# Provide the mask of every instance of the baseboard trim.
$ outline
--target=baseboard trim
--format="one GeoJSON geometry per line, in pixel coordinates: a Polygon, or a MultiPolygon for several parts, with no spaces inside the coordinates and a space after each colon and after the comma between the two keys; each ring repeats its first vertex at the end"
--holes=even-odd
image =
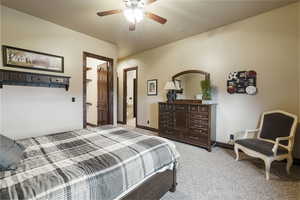
{"type": "MultiPolygon", "coordinates": [[[[214,142],[215,144],[215,146],[228,149],[234,150],[234,145],[229,144],[220,142],[214,142]]],[[[300,165],[300,159],[294,158],[294,163],[293,161],[294,165],[300,165]]]]}
{"type": "Polygon", "coordinates": [[[154,132],[159,132],[159,130],[155,128],[145,126],[139,125],[137,123],[136,128],[138,128],[148,130],[154,132]]]}
{"type": "Polygon", "coordinates": [[[117,121],[118,124],[125,124],[125,122],[123,121],[117,121]]]}
{"type": "Polygon", "coordinates": [[[223,148],[229,149],[233,150],[234,148],[234,146],[233,145],[221,142],[213,142],[215,145],[216,146],[223,148]]]}
{"type": "Polygon", "coordinates": [[[88,123],[86,124],[89,126],[93,127],[97,127],[99,126],[94,124],[88,123]]]}

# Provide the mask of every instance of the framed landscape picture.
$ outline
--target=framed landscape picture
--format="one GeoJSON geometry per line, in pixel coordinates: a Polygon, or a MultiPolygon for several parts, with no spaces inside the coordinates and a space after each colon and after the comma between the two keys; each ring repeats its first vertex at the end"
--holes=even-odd
{"type": "Polygon", "coordinates": [[[152,79],[154,80],[148,80],[147,83],[147,95],[150,96],[157,96],[158,92],[157,94],[157,79],[152,79]]]}
{"type": "Polygon", "coordinates": [[[9,67],[21,68],[39,70],[64,73],[64,57],[55,55],[28,50],[14,47],[6,46],[2,46],[3,54],[3,65],[9,67]]]}

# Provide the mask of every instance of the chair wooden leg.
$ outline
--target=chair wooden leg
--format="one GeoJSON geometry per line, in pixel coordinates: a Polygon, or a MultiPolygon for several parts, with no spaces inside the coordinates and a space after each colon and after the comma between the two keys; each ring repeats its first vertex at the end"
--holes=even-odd
{"type": "Polygon", "coordinates": [[[293,163],[293,159],[291,155],[289,155],[287,159],[287,164],[286,169],[288,174],[290,174],[290,168],[292,167],[293,163]]]}
{"type": "Polygon", "coordinates": [[[270,178],[270,170],[272,161],[268,159],[267,159],[263,161],[265,162],[266,179],[269,180],[270,178]]]}
{"type": "Polygon", "coordinates": [[[234,147],[234,150],[236,154],[236,161],[239,161],[239,149],[236,144],[234,147]]]}

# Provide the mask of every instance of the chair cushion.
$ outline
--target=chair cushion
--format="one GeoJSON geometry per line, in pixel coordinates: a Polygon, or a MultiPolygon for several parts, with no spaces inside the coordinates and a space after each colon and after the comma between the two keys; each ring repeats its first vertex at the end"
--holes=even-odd
{"type": "Polygon", "coordinates": [[[22,156],[25,149],[23,146],[17,143],[13,140],[5,136],[1,135],[0,136],[0,171],[7,170],[13,170],[17,168],[17,166],[20,161],[22,156]]]}
{"type": "MultiPolygon", "coordinates": [[[[272,149],[274,145],[273,143],[257,139],[240,139],[242,140],[237,140],[236,143],[247,148],[255,151],[265,155],[268,156],[272,156],[274,155],[272,149]]],[[[288,153],[288,150],[280,146],[278,148],[277,155],[286,154],[288,153]]]]}
{"type": "MultiPolygon", "coordinates": [[[[291,117],[281,113],[271,113],[265,115],[264,118],[263,124],[260,136],[262,138],[271,140],[275,141],[277,137],[285,137],[290,136],[290,132],[294,121],[294,118],[291,117]]],[[[281,144],[287,145],[288,143],[288,141],[282,141],[281,144]]]]}

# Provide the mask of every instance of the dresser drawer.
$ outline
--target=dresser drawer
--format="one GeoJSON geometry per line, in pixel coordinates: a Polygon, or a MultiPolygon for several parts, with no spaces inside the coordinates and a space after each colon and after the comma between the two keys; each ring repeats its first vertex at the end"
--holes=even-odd
{"type": "Polygon", "coordinates": [[[190,118],[196,120],[202,120],[200,119],[208,120],[209,118],[209,113],[190,113],[190,118]]]}
{"type": "Polygon", "coordinates": [[[209,129],[207,128],[200,128],[198,129],[190,129],[190,132],[194,134],[207,135],[208,135],[208,133],[209,129]]]}
{"type": "Polygon", "coordinates": [[[175,105],[175,110],[178,111],[187,111],[187,105],[175,105]]]}
{"type": "Polygon", "coordinates": [[[209,120],[207,119],[196,119],[190,118],[190,128],[196,127],[197,128],[205,128],[209,127],[209,120]]]}
{"type": "Polygon", "coordinates": [[[186,139],[192,142],[203,144],[207,145],[210,140],[209,139],[207,134],[202,134],[198,132],[192,131],[191,131],[186,135],[186,139]]]}
{"type": "Polygon", "coordinates": [[[163,103],[159,104],[159,109],[162,111],[173,111],[174,110],[174,106],[169,104],[168,104],[163,103]]]}
{"type": "Polygon", "coordinates": [[[189,111],[192,112],[204,112],[208,113],[209,111],[209,107],[205,105],[190,105],[189,107],[189,111]]]}

